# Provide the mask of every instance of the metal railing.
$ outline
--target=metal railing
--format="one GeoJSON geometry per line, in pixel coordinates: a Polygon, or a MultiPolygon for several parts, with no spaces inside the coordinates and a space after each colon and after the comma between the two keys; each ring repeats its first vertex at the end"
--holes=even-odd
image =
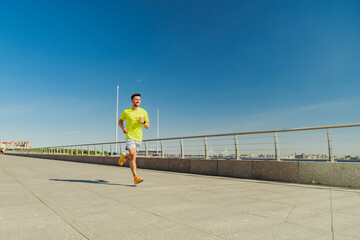
{"type": "MultiPolygon", "coordinates": [[[[239,136],[250,136],[272,134],[272,143],[253,143],[258,146],[262,144],[269,145],[273,145],[272,149],[274,154],[270,156],[274,160],[281,161],[279,137],[279,133],[312,131],[319,130],[326,130],[327,142],[327,151],[326,160],[334,163],[333,145],[333,141],[331,129],[342,128],[349,128],[360,127],[360,124],[347,124],[345,125],[336,125],[328,126],[273,130],[219,134],[196,136],[179,137],[155,139],[144,140],[140,156],[143,155],[146,157],[153,157],[155,156],[163,158],[167,157],[190,158],[202,158],[206,159],[215,158],[225,158],[237,160],[241,160],[243,158],[241,152],[245,150],[241,148],[239,141],[239,136]],[[226,137],[232,138],[225,140],[231,143],[224,144],[226,147],[231,146],[234,150],[233,154],[226,155],[222,154],[215,155],[211,153],[212,148],[209,148],[209,141],[213,141],[213,139],[225,138],[226,137]],[[193,141],[189,145],[193,147],[194,149],[192,154],[188,153],[192,150],[187,149],[186,152],[184,141],[193,141]],[[174,143],[175,140],[175,144],[172,148],[176,150],[169,150],[171,147],[166,148],[164,142],[170,142],[174,143]],[[149,148],[149,144],[156,144],[156,148],[149,148]],[[198,147],[196,151],[194,147],[198,147]]],[[[25,152],[47,154],[85,155],[119,155],[125,147],[125,141],[120,142],[112,142],[70,145],[62,146],[55,146],[36,148],[28,150],[21,150],[21,152],[25,152]],[[114,152],[113,149],[118,149],[115,145],[119,146],[120,152],[114,152]]],[[[251,143],[247,143],[246,140],[250,142],[256,138],[244,138],[242,146],[251,145],[251,143]]],[[[260,137],[260,139],[265,139],[269,142],[270,137],[260,137]]],[[[264,149],[255,149],[259,151],[264,149]]],[[[268,151],[272,148],[264,150],[268,151]]],[[[263,158],[267,158],[265,154],[263,158]]],[[[224,139],[220,141],[225,141],[224,139]]]]}

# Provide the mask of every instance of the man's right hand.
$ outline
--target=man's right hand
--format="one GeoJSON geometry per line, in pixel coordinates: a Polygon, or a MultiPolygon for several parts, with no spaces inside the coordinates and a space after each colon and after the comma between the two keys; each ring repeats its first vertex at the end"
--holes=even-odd
{"type": "Polygon", "coordinates": [[[124,135],[125,134],[129,133],[128,132],[128,131],[125,127],[123,130],[124,135]]]}

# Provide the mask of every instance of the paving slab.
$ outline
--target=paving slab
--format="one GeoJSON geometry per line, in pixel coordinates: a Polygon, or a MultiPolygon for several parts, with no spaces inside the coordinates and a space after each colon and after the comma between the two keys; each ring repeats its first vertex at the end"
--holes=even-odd
{"type": "Polygon", "coordinates": [[[0,155],[0,239],[129,239],[197,239],[250,239],[359,239],[360,189],[319,186],[201,175],[175,172],[166,172],[139,168],[138,173],[146,180],[138,185],[133,185],[130,169],[122,167],[33,158],[5,155],[0,155]]]}

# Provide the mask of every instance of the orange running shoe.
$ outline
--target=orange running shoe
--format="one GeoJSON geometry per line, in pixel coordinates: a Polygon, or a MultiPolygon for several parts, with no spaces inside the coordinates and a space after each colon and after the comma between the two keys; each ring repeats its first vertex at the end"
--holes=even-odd
{"type": "Polygon", "coordinates": [[[144,181],[144,179],[138,176],[137,175],[134,179],[134,184],[138,184],[144,181]]]}
{"type": "Polygon", "coordinates": [[[119,162],[119,165],[123,165],[123,164],[126,160],[125,156],[128,155],[126,153],[122,153],[121,155],[121,159],[120,157],[118,164],[119,162]]]}

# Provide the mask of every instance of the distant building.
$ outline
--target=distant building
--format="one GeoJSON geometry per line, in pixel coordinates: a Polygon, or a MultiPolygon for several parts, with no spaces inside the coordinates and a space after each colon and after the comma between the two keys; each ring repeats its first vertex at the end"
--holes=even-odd
{"type": "Polygon", "coordinates": [[[241,153],[240,158],[250,158],[250,159],[254,158],[258,158],[258,155],[256,154],[242,154],[241,153]]]}
{"type": "Polygon", "coordinates": [[[296,154],[295,157],[297,159],[303,159],[307,158],[306,154],[302,153],[303,154],[296,154]]]}
{"type": "Polygon", "coordinates": [[[31,149],[31,146],[29,145],[29,141],[16,141],[12,140],[11,142],[7,142],[0,140],[0,148],[11,149],[31,149]]]}

